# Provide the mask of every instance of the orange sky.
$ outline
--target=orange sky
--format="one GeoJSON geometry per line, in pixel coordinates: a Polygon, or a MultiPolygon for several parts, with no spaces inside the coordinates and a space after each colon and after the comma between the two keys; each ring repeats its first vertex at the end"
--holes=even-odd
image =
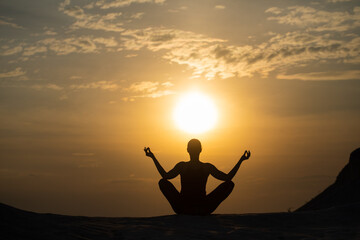
{"type": "MultiPolygon", "coordinates": [[[[191,138],[197,138],[203,143],[202,161],[212,163],[225,173],[230,170],[247,148],[253,153],[251,159],[243,164],[234,179],[235,190],[214,213],[236,213],[285,211],[299,207],[334,181],[337,174],[348,160],[350,152],[359,146],[360,138],[359,4],[355,1],[261,1],[254,3],[239,1],[124,1],[120,0],[96,1],[66,1],[58,3],[39,0],[32,2],[17,0],[0,3],[0,29],[2,33],[0,55],[0,201],[21,208],[34,211],[76,215],[100,216],[152,216],[173,213],[157,186],[160,177],[151,160],[145,157],[143,147],[149,146],[167,171],[178,162],[188,160],[186,145],[191,138]],[[177,128],[173,119],[173,112],[179,98],[194,88],[211,98],[217,108],[219,116],[218,122],[212,130],[201,134],[189,134],[177,128]]],[[[210,177],[208,191],[220,183],[210,177]]],[[[173,181],[179,188],[179,177],[173,181]]]]}

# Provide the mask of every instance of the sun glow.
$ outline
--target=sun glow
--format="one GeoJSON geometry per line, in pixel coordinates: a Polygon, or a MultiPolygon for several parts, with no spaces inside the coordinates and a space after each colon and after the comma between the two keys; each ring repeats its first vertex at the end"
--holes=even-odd
{"type": "Polygon", "coordinates": [[[207,131],[213,128],[217,121],[217,116],[218,116],[216,108],[211,99],[204,95],[198,92],[192,92],[182,96],[176,106],[173,116],[176,124],[180,129],[185,131],[189,133],[202,133],[207,131]]]}

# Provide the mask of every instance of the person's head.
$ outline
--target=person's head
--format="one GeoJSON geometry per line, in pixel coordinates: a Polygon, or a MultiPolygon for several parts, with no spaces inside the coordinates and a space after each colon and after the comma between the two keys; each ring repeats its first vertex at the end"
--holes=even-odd
{"type": "Polygon", "coordinates": [[[200,141],[197,139],[191,139],[188,143],[187,150],[190,155],[195,154],[200,154],[202,150],[202,147],[200,141]]]}

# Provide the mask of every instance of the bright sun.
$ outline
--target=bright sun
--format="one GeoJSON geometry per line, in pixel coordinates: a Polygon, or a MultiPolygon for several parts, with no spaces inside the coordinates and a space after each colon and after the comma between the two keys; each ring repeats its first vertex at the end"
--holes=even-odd
{"type": "Polygon", "coordinates": [[[217,121],[217,112],[216,108],[211,99],[204,95],[200,93],[196,92],[192,92],[182,96],[176,106],[173,117],[178,127],[183,130],[189,133],[202,133],[211,129],[214,127],[217,121]]]}

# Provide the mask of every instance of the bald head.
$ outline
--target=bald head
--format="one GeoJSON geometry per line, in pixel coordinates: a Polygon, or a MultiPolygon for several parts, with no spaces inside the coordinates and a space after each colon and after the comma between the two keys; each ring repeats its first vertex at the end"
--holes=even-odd
{"type": "Polygon", "coordinates": [[[202,147],[200,141],[197,139],[191,139],[188,143],[187,150],[190,155],[196,154],[200,154],[202,150],[202,147]]]}

